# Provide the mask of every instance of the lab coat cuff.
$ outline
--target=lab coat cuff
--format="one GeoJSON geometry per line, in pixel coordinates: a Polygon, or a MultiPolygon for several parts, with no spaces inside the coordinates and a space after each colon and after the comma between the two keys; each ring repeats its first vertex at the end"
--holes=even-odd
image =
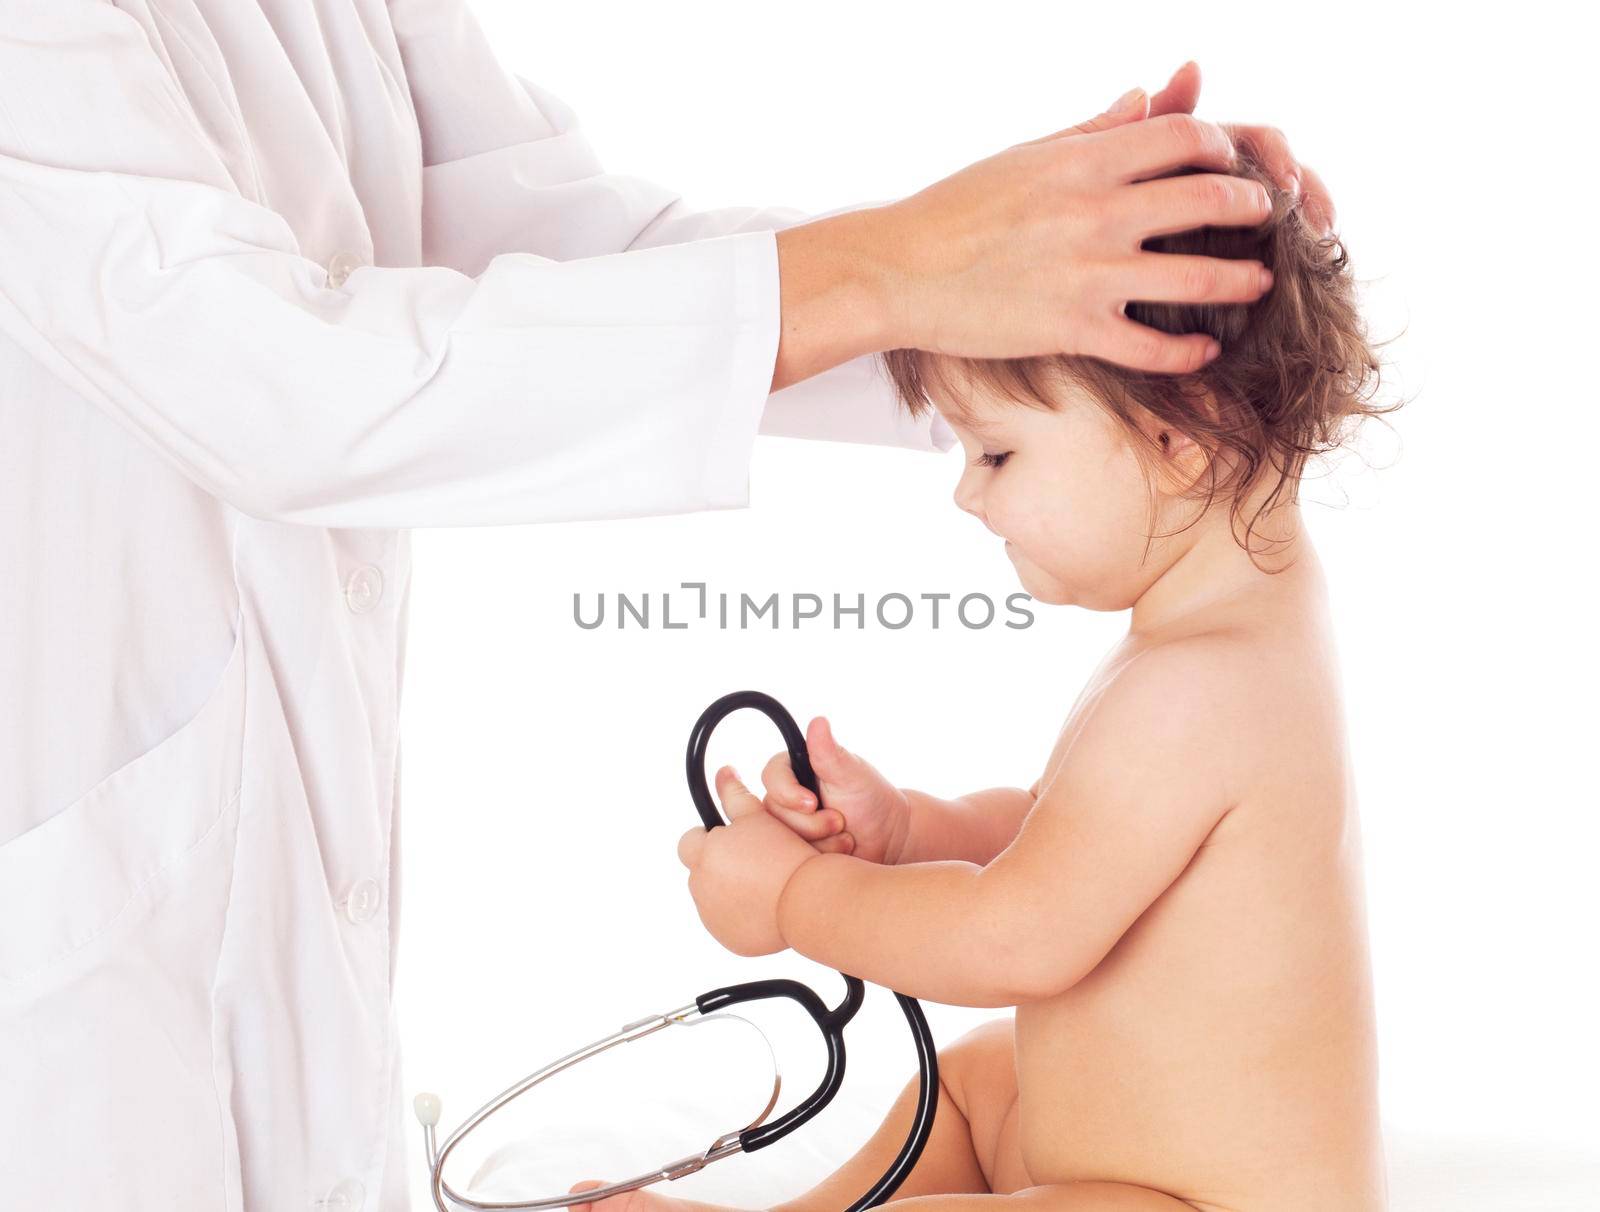
{"type": "Polygon", "coordinates": [[[879,445],[942,454],[958,443],[954,433],[938,413],[930,409],[919,418],[912,417],[899,401],[878,353],[859,356],[771,394],[761,426],[761,433],[775,436],[879,445]]]}
{"type": "Polygon", "coordinates": [[[701,493],[707,509],[743,508],[749,505],[749,466],[776,365],[781,319],[778,257],[775,232],[763,230],[720,237],[735,251],[734,308],[737,331],[733,340],[726,395],[717,421],[708,434],[701,493]]]}
{"type": "MultiPolygon", "coordinates": [[[[920,418],[912,418],[899,403],[882,363],[882,354],[874,352],[856,357],[771,394],[759,431],[765,435],[887,446],[940,454],[955,446],[959,440],[941,417],[931,409],[920,418]]],[[[807,223],[892,204],[893,198],[854,203],[816,214],[795,213],[794,223],[807,223]]]]}

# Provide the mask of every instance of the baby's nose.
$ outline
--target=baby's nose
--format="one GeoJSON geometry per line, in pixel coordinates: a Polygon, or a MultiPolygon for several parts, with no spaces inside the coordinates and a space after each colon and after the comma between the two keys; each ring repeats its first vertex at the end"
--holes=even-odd
{"type": "Polygon", "coordinates": [[[953,496],[954,502],[959,509],[983,520],[983,514],[981,506],[981,494],[968,477],[963,476],[957,485],[953,496]]]}

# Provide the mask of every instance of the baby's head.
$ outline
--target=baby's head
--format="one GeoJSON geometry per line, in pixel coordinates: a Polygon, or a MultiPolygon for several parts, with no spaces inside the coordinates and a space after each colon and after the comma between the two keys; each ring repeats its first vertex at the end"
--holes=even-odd
{"type": "Polygon", "coordinates": [[[1127,317],[1169,333],[1206,332],[1219,339],[1223,352],[1200,370],[1183,376],[1138,372],[1087,355],[973,360],[899,348],[882,355],[897,396],[914,417],[935,407],[961,440],[967,460],[955,501],[1004,539],[1026,590],[1041,601],[1109,610],[1126,609],[1169,567],[1196,544],[1225,536],[1266,572],[1283,567],[1299,527],[1295,505],[1306,460],[1343,445],[1362,418],[1392,409],[1371,403],[1381,369],[1358,308],[1345,250],[1336,237],[1320,237],[1307,225],[1293,196],[1279,189],[1244,145],[1234,174],[1263,183],[1273,201],[1272,217],[1256,228],[1202,228],[1144,241],[1149,251],[1259,260],[1274,272],[1274,285],[1251,304],[1127,304],[1127,317]]]}

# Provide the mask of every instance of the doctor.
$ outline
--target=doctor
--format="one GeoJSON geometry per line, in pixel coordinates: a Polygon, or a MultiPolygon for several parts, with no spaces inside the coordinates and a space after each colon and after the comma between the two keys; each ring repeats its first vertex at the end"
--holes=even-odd
{"type": "MultiPolygon", "coordinates": [[[[619,517],[746,506],[748,458],[757,432],[946,450],[949,431],[899,419],[870,362],[876,350],[914,346],[985,357],[1079,351],[1162,372],[1197,367],[1206,338],[1160,335],[1121,316],[1124,300],[1253,300],[1264,288],[1252,266],[1141,254],[1142,237],[1206,223],[1251,224],[1266,214],[1260,190],[1231,176],[1228,133],[1190,118],[1198,76],[1188,64],[1158,96],[998,154],[901,201],[814,219],[791,209],[689,211],[669,188],[604,170],[562,100],[503,69],[459,0],[0,0],[0,1204],[53,1211],[401,1212],[410,1173],[391,991],[398,917],[399,711],[409,591],[409,528],[619,517]],[[1219,174],[1133,183],[1188,162],[1219,174]]],[[[1285,179],[1297,171],[1278,132],[1246,127],[1285,179]]],[[[1331,218],[1316,178],[1301,169],[1309,204],[1331,218]]]]}

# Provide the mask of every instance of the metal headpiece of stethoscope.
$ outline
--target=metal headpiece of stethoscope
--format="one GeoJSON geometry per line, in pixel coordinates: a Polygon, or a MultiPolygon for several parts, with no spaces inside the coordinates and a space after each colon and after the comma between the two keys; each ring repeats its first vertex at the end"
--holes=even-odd
{"type": "MultiPolygon", "coordinates": [[[[663,1180],[675,1180],[737,1152],[751,1152],[776,1142],[813,1118],[830,1102],[842,1084],[846,1057],[842,1031],[861,1007],[865,987],[859,978],[842,974],[847,989],[838,1006],[830,1009],[810,987],[789,979],[768,979],[714,989],[673,1010],[644,1017],[535,1071],[480,1107],[440,1144],[434,1138],[441,1107],[436,1095],[419,1093],[413,1104],[422,1127],[430,1173],[430,1193],[437,1212],[507,1212],[559,1208],[596,1201],[663,1180]],[[827,1049],[827,1070],[815,1091],[777,1119],[766,1122],[777,1101],[781,1084],[774,1058],[774,1085],[764,1110],[750,1124],[718,1136],[704,1151],[679,1158],[632,1178],[585,1191],[522,1201],[482,1201],[457,1192],[443,1180],[444,1162],[467,1135],[497,1111],[553,1075],[620,1044],[637,1040],[671,1025],[693,1025],[732,1005],[786,996],[801,1006],[819,1027],[827,1049]]],[[[725,823],[707,785],[704,766],[708,741],[716,725],[735,710],[748,707],[761,711],[780,729],[796,779],[822,801],[801,730],[781,703],[760,691],[745,690],[720,697],[701,714],[690,735],[686,761],[688,784],[695,807],[708,830],[725,823]]],[[[918,1001],[895,992],[915,1042],[920,1074],[919,1098],[905,1145],[881,1177],[843,1212],[857,1212],[887,1202],[913,1168],[932,1130],[938,1090],[936,1049],[918,1001]]]]}

